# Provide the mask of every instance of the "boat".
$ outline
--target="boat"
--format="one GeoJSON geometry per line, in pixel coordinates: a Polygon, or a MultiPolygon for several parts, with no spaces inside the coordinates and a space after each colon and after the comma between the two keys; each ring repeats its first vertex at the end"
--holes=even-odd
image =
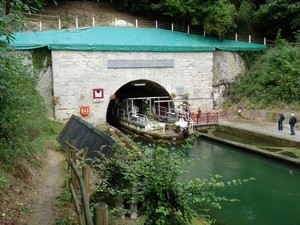
{"type": "Polygon", "coordinates": [[[127,98],[114,98],[113,101],[115,101],[109,109],[107,116],[109,123],[125,133],[129,134],[150,142],[174,143],[178,144],[181,143],[185,143],[186,139],[193,133],[193,127],[194,121],[186,116],[186,113],[176,112],[175,107],[174,100],[170,99],[166,96],[161,96],[159,97],[149,97],[127,98]]]}

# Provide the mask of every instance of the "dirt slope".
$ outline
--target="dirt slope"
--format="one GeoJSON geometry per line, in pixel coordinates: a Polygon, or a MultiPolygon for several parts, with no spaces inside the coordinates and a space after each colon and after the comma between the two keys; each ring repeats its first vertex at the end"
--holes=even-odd
{"type": "Polygon", "coordinates": [[[59,2],[57,7],[52,3],[48,3],[48,5],[38,12],[39,16],[38,16],[37,20],[42,20],[43,24],[43,29],[53,29],[57,28],[58,20],[59,18],[61,21],[61,29],[72,29],[76,28],[76,20],[77,18],[79,28],[85,27],[89,27],[93,25],[93,18],[96,26],[107,26],[111,23],[115,21],[115,19],[124,20],[127,22],[135,24],[135,20],[137,19],[140,21],[147,21],[151,20],[151,18],[130,13],[131,12],[119,11],[118,9],[118,5],[114,3],[106,2],[99,2],[77,1],[70,1],[66,2],[59,2]]]}

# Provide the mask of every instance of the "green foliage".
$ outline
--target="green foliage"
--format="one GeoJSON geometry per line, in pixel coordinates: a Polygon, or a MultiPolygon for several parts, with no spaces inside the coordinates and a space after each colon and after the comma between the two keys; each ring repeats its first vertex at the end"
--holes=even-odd
{"type": "Polygon", "coordinates": [[[60,219],[56,221],[55,220],[55,225],[69,225],[68,221],[64,219],[60,219]]]}
{"type": "Polygon", "coordinates": [[[43,48],[34,49],[32,52],[32,59],[33,67],[37,72],[41,71],[45,72],[48,67],[51,66],[51,51],[50,51],[45,47],[43,48]]]}
{"type": "Polygon", "coordinates": [[[276,41],[276,47],[270,49],[255,62],[248,72],[247,75],[236,81],[233,90],[234,96],[240,100],[238,101],[245,101],[246,98],[250,102],[262,104],[264,107],[269,106],[276,106],[279,102],[289,105],[293,103],[299,103],[300,95],[300,70],[299,66],[300,60],[300,52],[299,45],[295,46],[291,45],[281,38],[280,32],[279,31],[276,41]]]}
{"type": "Polygon", "coordinates": [[[5,190],[3,191],[8,190],[9,186],[10,186],[5,176],[3,175],[1,176],[0,177],[0,190],[5,190]]]}
{"type": "Polygon", "coordinates": [[[255,12],[254,16],[255,24],[261,28],[266,30],[268,34],[275,34],[278,29],[291,30],[298,30],[300,27],[300,6],[299,1],[287,0],[267,0],[265,3],[260,5],[259,9],[255,12]]]}
{"type": "Polygon", "coordinates": [[[233,4],[231,4],[226,0],[219,0],[217,3],[206,8],[206,11],[207,15],[204,20],[204,28],[206,33],[209,34],[216,34],[221,38],[223,38],[227,32],[232,31],[233,28],[236,28],[235,20],[236,14],[236,10],[233,4]]]}
{"type": "Polygon", "coordinates": [[[30,142],[38,136],[48,120],[46,116],[46,109],[44,102],[36,88],[37,84],[34,77],[29,73],[27,68],[22,63],[21,59],[11,53],[11,49],[8,44],[13,39],[11,31],[21,31],[26,20],[22,14],[22,10],[31,11],[31,5],[28,5],[21,1],[2,1],[0,5],[1,18],[0,23],[0,35],[7,38],[0,41],[0,104],[1,106],[0,111],[1,115],[0,122],[0,161],[7,163],[13,159],[15,160],[17,156],[22,155],[29,158],[30,142]]]}
{"type": "Polygon", "coordinates": [[[246,68],[246,69],[250,69],[252,67],[253,63],[254,62],[260,58],[265,52],[266,51],[263,50],[259,51],[239,51],[239,54],[242,58],[245,64],[246,68]]]}
{"type": "Polygon", "coordinates": [[[207,34],[216,34],[220,37],[223,37],[227,32],[236,27],[235,22],[236,10],[233,4],[226,0],[222,0],[202,1],[201,0],[191,1],[179,0],[181,1],[166,0],[168,1],[160,1],[157,3],[153,3],[151,6],[153,10],[160,12],[173,18],[182,25],[189,24],[193,25],[204,24],[204,29],[207,34]]]}
{"type": "Polygon", "coordinates": [[[300,44],[300,30],[298,30],[294,32],[293,33],[295,37],[295,41],[296,39],[297,44],[300,44]]]}
{"type": "Polygon", "coordinates": [[[32,209],[30,207],[26,206],[22,206],[21,210],[25,212],[28,212],[32,209]]]}
{"type": "Polygon", "coordinates": [[[5,53],[5,49],[2,48],[0,54],[1,65],[0,72],[0,101],[1,107],[0,111],[2,115],[0,119],[0,144],[1,148],[0,155],[0,160],[6,160],[11,157],[15,157],[23,151],[27,151],[29,148],[29,142],[36,138],[41,132],[45,124],[47,124],[46,109],[44,101],[36,88],[37,85],[34,77],[28,73],[26,69],[19,59],[16,58],[12,55],[5,53]]]}
{"type": "Polygon", "coordinates": [[[251,32],[251,31],[253,24],[253,15],[255,11],[256,8],[252,1],[249,1],[243,0],[240,5],[238,11],[236,18],[237,23],[242,27],[246,27],[247,28],[246,31],[251,32]]]}
{"type": "Polygon", "coordinates": [[[207,179],[187,179],[182,175],[188,172],[183,168],[195,160],[188,160],[183,152],[188,151],[184,145],[182,151],[175,152],[168,150],[173,148],[173,145],[151,144],[148,146],[129,149],[118,145],[113,148],[113,156],[109,159],[103,157],[100,161],[96,159],[94,165],[100,173],[101,183],[97,190],[91,197],[92,202],[106,202],[112,210],[115,203],[133,203],[138,199],[140,206],[138,210],[138,214],[146,218],[145,224],[154,224],[177,225],[190,224],[193,220],[199,216],[206,218],[208,222],[212,222],[208,215],[209,208],[214,207],[220,208],[220,201],[238,201],[235,199],[227,199],[223,197],[219,197],[215,195],[215,189],[219,188],[223,188],[228,185],[238,185],[246,181],[236,180],[226,183],[218,180],[222,177],[218,175],[211,176],[207,179]]]}

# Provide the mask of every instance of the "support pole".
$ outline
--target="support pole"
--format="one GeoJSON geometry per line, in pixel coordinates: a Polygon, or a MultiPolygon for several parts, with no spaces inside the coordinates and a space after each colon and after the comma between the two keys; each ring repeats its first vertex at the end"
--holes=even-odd
{"type": "Polygon", "coordinates": [[[95,203],[94,210],[94,225],[108,225],[108,208],[106,203],[101,202],[96,204],[95,203]]]}

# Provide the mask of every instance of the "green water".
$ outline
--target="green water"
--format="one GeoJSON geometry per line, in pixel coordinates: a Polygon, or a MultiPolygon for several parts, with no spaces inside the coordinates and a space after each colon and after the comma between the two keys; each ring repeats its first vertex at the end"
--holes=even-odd
{"type": "Polygon", "coordinates": [[[224,181],[229,181],[233,179],[241,179],[254,177],[256,181],[251,181],[240,186],[233,186],[217,192],[218,196],[225,196],[229,198],[236,198],[241,201],[237,203],[222,202],[222,210],[215,209],[210,212],[211,216],[217,220],[216,225],[300,225],[300,168],[296,166],[258,155],[225,145],[203,138],[199,138],[194,141],[194,147],[188,151],[188,157],[205,157],[206,159],[199,162],[188,169],[191,177],[207,178],[209,174],[218,174],[222,175],[224,181]]]}

